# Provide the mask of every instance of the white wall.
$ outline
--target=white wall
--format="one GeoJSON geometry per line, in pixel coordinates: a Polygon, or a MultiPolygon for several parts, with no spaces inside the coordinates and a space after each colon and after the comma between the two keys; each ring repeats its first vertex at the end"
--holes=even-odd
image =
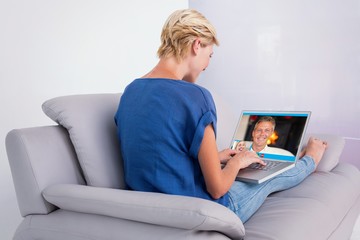
{"type": "Polygon", "coordinates": [[[121,92],[132,79],[146,73],[157,62],[156,51],[159,44],[160,31],[164,22],[170,13],[177,9],[188,7],[188,0],[171,1],[167,0],[133,0],[129,1],[113,0],[65,0],[59,1],[37,0],[14,0],[10,1],[0,0],[0,106],[2,110],[0,132],[0,213],[0,233],[1,239],[10,239],[21,219],[17,206],[11,175],[6,155],[4,144],[5,136],[10,129],[36,126],[46,124],[53,124],[41,111],[41,103],[50,98],[62,95],[86,93],[121,92]]]}
{"type": "Polygon", "coordinates": [[[218,136],[219,144],[223,147],[228,146],[241,109],[312,110],[312,115],[308,131],[337,134],[346,138],[346,146],[342,157],[343,161],[351,162],[360,167],[360,158],[358,152],[360,145],[360,129],[359,125],[360,113],[360,0],[354,0],[254,0],[250,1],[238,0],[189,0],[189,6],[202,12],[216,26],[221,43],[220,47],[215,48],[211,64],[201,77],[199,83],[209,89],[214,95],[221,113],[219,117],[218,136]]]}

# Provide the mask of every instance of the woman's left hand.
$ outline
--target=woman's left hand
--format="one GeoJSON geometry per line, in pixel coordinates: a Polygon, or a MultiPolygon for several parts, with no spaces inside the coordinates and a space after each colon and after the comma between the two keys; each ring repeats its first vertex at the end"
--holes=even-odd
{"type": "Polygon", "coordinates": [[[233,156],[238,153],[239,153],[239,151],[228,148],[223,150],[218,153],[219,157],[221,163],[225,163],[233,156]]]}

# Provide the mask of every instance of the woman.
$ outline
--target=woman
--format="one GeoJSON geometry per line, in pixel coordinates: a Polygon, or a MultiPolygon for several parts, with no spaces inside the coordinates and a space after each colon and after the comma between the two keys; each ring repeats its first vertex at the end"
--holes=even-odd
{"type": "Polygon", "coordinates": [[[246,147],[246,142],[243,140],[241,140],[237,142],[235,149],[236,150],[240,152],[248,150],[246,147]]]}
{"type": "Polygon", "coordinates": [[[216,110],[211,94],[204,88],[195,84],[196,79],[202,71],[206,69],[213,54],[213,45],[218,45],[215,29],[205,17],[195,10],[186,9],[177,11],[170,15],[162,30],[161,39],[161,45],[158,51],[159,62],[150,72],[128,85],[123,94],[115,118],[124,164],[125,180],[130,190],[157,192],[197,197],[214,201],[227,207],[236,213],[244,222],[261,206],[267,195],[274,191],[285,189],[294,186],[300,182],[313,171],[320,160],[326,147],[322,140],[310,139],[304,156],[293,170],[260,185],[255,185],[234,181],[239,170],[253,163],[265,164],[254,152],[247,151],[243,152],[228,149],[218,152],[216,142],[216,110]],[[221,168],[221,163],[226,163],[225,167],[221,168]]]}

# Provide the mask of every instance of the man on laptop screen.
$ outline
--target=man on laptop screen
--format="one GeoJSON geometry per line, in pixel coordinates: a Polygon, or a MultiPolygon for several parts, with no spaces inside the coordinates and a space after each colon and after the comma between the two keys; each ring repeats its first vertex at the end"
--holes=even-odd
{"type": "Polygon", "coordinates": [[[232,149],[237,148],[239,144],[244,144],[247,149],[251,151],[255,151],[267,164],[265,167],[258,164],[252,164],[247,168],[240,171],[237,180],[260,183],[269,179],[295,166],[296,159],[300,151],[301,142],[310,116],[310,112],[262,112],[244,111],[241,116],[231,144],[232,149]]]}

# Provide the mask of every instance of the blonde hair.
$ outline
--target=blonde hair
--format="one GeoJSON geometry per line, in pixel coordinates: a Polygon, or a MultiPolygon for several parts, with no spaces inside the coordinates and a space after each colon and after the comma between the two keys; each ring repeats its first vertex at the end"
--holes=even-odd
{"type": "Polygon", "coordinates": [[[196,38],[201,38],[201,42],[202,46],[213,44],[219,45],[214,26],[200,13],[198,11],[191,9],[185,9],[183,10],[178,10],[171,14],[165,23],[162,30],[161,37],[161,44],[159,48],[157,53],[159,58],[164,58],[173,56],[179,61],[185,58],[192,44],[196,38]]]}

